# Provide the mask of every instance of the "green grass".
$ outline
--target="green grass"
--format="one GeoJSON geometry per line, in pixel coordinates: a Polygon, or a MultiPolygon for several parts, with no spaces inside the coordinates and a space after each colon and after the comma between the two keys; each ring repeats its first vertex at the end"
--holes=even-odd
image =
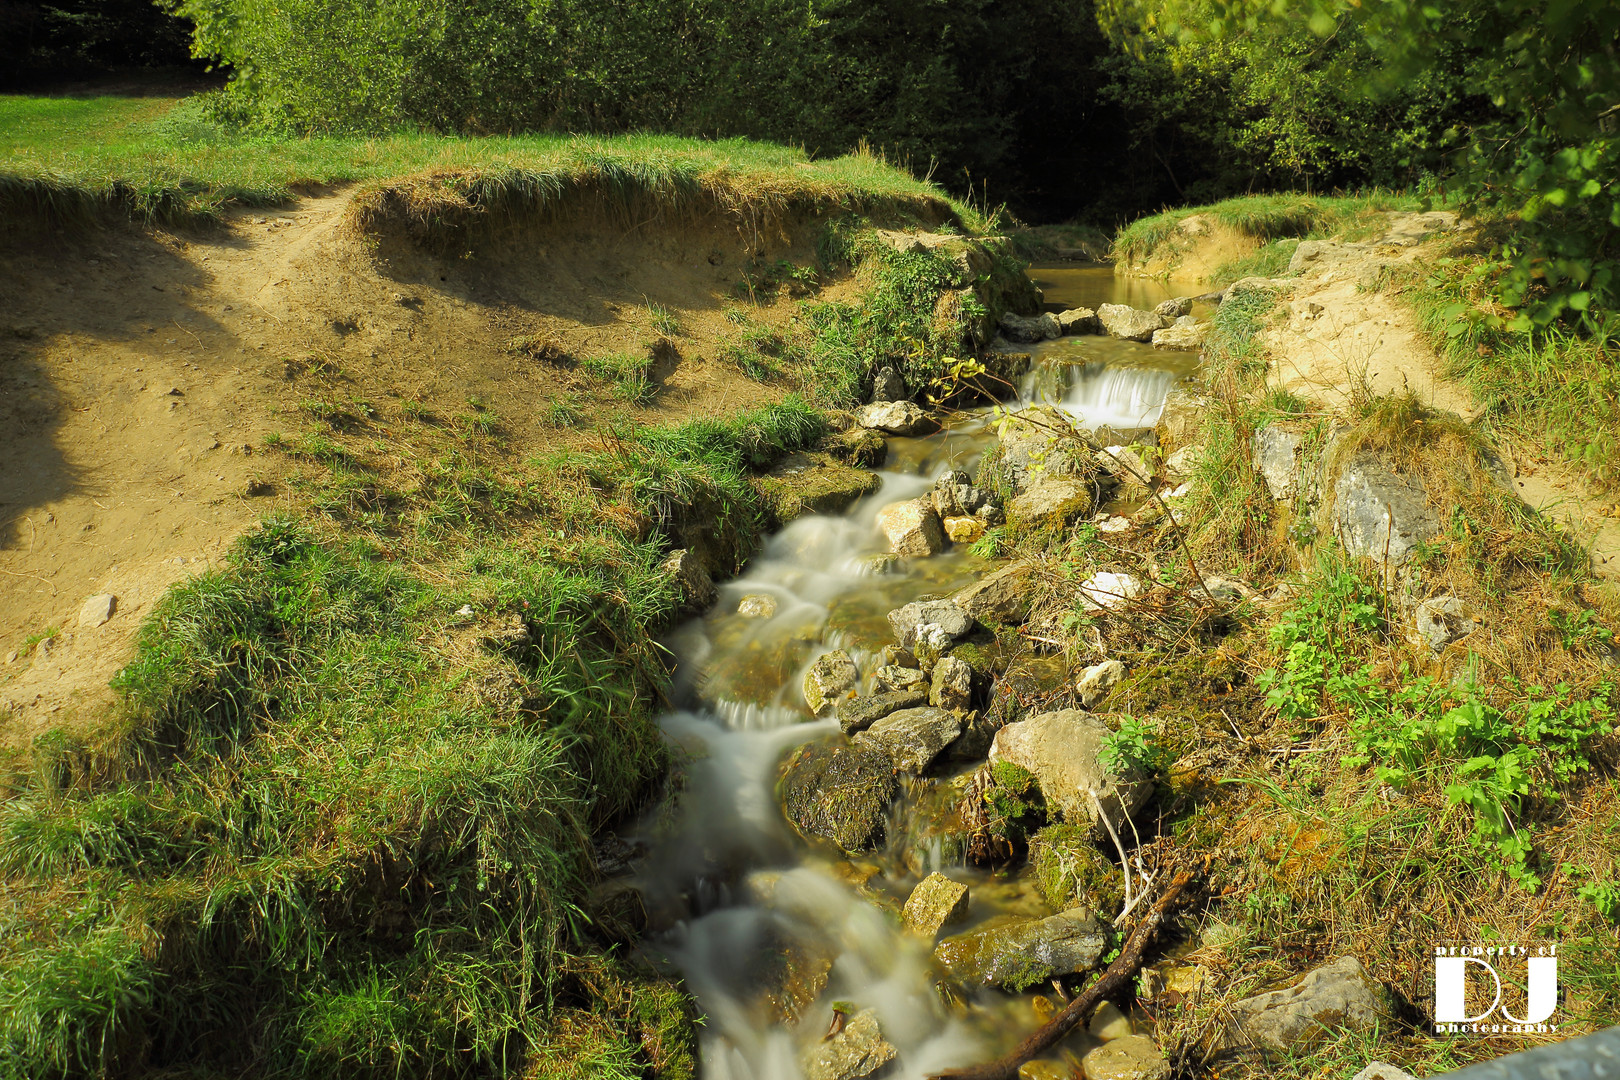
{"type": "Polygon", "coordinates": [[[0,210],[72,221],[108,212],[174,224],[212,219],[228,206],[272,206],[287,203],[298,188],[327,184],[376,183],[420,173],[457,174],[460,194],[490,203],[502,196],[532,201],[558,197],[582,182],[598,188],[637,188],[695,202],[702,197],[772,206],[923,209],[974,224],[980,219],[970,208],[871,154],[812,160],[799,150],[743,139],[713,141],[652,135],[600,138],[542,135],[476,138],[403,133],[377,138],[289,138],[242,135],[213,122],[189,102],[158,98],[77,98],[0,95],[0,210]]]}
{"type": "Polygon", "coordinates": [[[1207,205],[1168,210],[1133,222],[1116,234],[1110,255],[1113,259],[1131,263],[1143,261],[1173,236],[1180,222],[1194,214],[1206,216],[1239,233],[1266,243],[1289,238],[1303,239],[1346,231],[1355,232],[1375,214],[1383,211],[1417,208],[1417,198],[1382,191],[1353,196],[1266,195],[1238,197],[1207,205]]]}

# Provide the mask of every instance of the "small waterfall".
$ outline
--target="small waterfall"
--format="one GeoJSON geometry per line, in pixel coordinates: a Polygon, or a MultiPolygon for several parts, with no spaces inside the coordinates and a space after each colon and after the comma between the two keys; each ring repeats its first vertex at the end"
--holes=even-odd
{"type": "Polygon", "coordinates": [[[1159,368],[1137,367],[1113,367],[1100,364],[1089,364],[1075,370],[1061,406],[1089,429],[1105,425],[1121,429],[1152,426],[1157,420],[1167,395],[1181,377],[1176,372],[1159,368]]]}

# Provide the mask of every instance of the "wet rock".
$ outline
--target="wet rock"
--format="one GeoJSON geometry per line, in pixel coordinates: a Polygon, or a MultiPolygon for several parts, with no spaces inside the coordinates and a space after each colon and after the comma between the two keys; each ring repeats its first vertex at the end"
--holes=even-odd
{"type": "Polygon", "coordinates": [[[86,598],[81,607],[78,617],[78,626],[88,628],[94,628],[103,625],[111,619],[116,610],[117,598],[110,594],[97,594],[86,598]]]}
{"type": "Polygon", "coordinates": [[[752,618],[770,618],[777,612],[778,602],[775,596],[768,594],[751,594],[744,597],[740,600],[737,613],[743,617],[752,618]]]}
{"type": "Polygon", "coordinates": [[[989,753],[990,762],[1007,761],[1020,766],[1035,776],[1049,807],[1057,809],[1065,821],[1093,825],[1094,835],[1107,835],[1097,819],[1090,792],[1094,792],[1116,829],[1145,805],[1154,791],[1151,781],[1135,770],[1112,771],[1104,768],[1098,757],[1112,730],[1100,719],[1078,710],[1063,710],[1038,715],[999,729],[989,753]]]}
{"type": "Polygon", "coordinates": [[[1384,990],[1369,976],[1357,959],[1346,955],[1312,970],[1296,986],[1244,999],[1231,1006],[1223,1045],[1229,1048],[1253,1048],[1280,1053],[1297,1051],[1340,1031],[1367,1032],[1390,1014],[1384,990]]]}
{"type": "Polygon", "coordinates": [[[1209,332],[1209,323],[1200,321],[1189,315],[1178,318],[1168,327],[1155,331],[1150,340],[1155,348],[1186,351],[1196,351],[1202,348],[1209,332]]]}
{"type": "Polygon", "coordinates": [[[1094,492],[1093,485],[1085,481],[1063,478],[1048,478],[1033,484],[1011,502],[1007,510],[1009,524],[1018,530],[1061,529],[1092,511],[1094,492]]]}
{"type": "Polygon", "coordinates": [[[681,548],[670,553],[661,564],[662,571],[667,575],[674,578],[681,594],[683,606],[689,612],[701,612],[713,604],[716,598],[716,590],[706,564],[691,549],[681,548]]]}
{"type": "Polygon", "coordinates": [[[1089,1022],[1087,1030],[1093,1037],[1102,1042],[1107,1042],[1135,1034],[1130,1020],[1111,1002],[1105,1001],[1097,1009],[1089,1022]]]}
{"type": "Polygon", "coordinates": [[[1087,1053],[1082,1060],[1082,1066],[1087,1080],[1167,1080],[1171,1071],[1168,1062],[1150,1037],[1132,1034],[1109,1041],[1087,1053]]]}
{"type": "Polygon", "coordinates": [[[1439,518],[1428,505],[1425,492],[1414,480],[1394,474],[1374,454],[1359,453],[1345,466],[1335,486],[1334,531],[1352,559],[1364,557],[1392,567],[1405,563],[1417,546],[1433,538],[1439,530],[1439,518]]]}
{"type": "Polygon", "coordinates": [[[803,682],[805,700],[813,715],[824,716],[830,714],[838,703],[848,697],[859,680],[859,673],[851,657],[842,650],[834,650],[819,657],[806,673],[803,682]]]}
{"type": "Polygon", "coordinates": [[[1141,582],[1134,575],[1100,570],[1082,582],[1078,590],[1082,605],[1088,612],[1120,607],[1138,597],[1142,591],[1141,582]]]}
{"type": "Polygon", "coordinates": [[[920,668],[921,665],[915,654],[908,649],[898,645],[890,644],[884,646],[881,652],[884,665],[889,665],[910,668],[920,668]]]}
{"type": "Polygon", "coordinates": [[[1105,698],[1112,689],[1126,678],[1127,670],[1125,665],[1117,660],[1106,660],[1082,671],[1076,682],[1076,690],[1085,708],[1089,709],[1105,698]]]}
{"type": "Polygon", "coordinates": [[[893,366],[885,366],[874,373],[871,400],[874,404],[907,400],[909,395],[905,382],[898,369],[893,366]]]}
{"type": "Polygon", "coordinates": [[[898,1055],[896,1048],[884,1039],[875,1009],[867,1008],[850,1016],[839,1033],[829,1038],[813,1044],[804,1052],[801,1062],[805,1080],[859,1080],[876,1075],[898,1055]]]}
{"type": "Polygon", "coordinates": [[[969,888],[936,872],[929,875],[913,889],[904,906],[902,913],[902,925],[907,932],[933,940],[944,927],[961,921],[967,917],[969,906],[969,888]]]}
{"type": "Polygon", "coordinates": [[[879,430],[896,435],[913,435],[929,433],[935,425],[920,407],[909,401],[891,401],[871,404],[858,409],[854,414],[857,422],[862,427],[879,430]]]}
{"type": "Polygon", "coordinates": [[[936,511],[942,517],[972,517],[989,499],[988,493],[971,485],[965,473],[954,473],[941,477],[936,483],[930,497],[936,511]]]}
{"type": "MultiPolygon", "coordinates": [[[[1077,1073],[1065,1063],[1052,1059],[1033,1059],[1020,1065],[1017,1075],[1019,1080],[1072,1080],[1077,1073]]],[[[1046,1000],[1041,997],[1036,1000],[1046,1000]]]]}
{"type": "Polygon", "coordinates": [[[1428,599],[1417,605],[1414,617],[1417,643],[1425,644],[1437,654],[1450,644],[1473,632],[1478,625],[1471,607],[1462,599],[1448,594],[1428,599]]]}
{"type": "Polygon", "coordinates": [[[971,544],[983,536],[986,530],[986,523],[977,517],[954,516],[943,519],[943,528],[948,539],[955,544],[971,544]]]}
{"type": "Polygon", "coordinates": [[[972,706],[973,670],[965,661],[951,656],[945,656],[936,663],[932,672],[929,702],[932,706],[950,711],[965,711],[972,706]]]}
{"type": "Polygon", "coordinates": [[[760,989],[759,996],[770,1019],[779,1024],[798,1023],[826,988],[837,955],[829,944],[813,935],[795,931],[782,923],[773,923],[758,946],[745,961],[749,965],[748,981],[760,989]]]}
{"type": "Polygon", "coordinates": [[[1005,918],[966,933],[947,938],[935,948],[935,956],[957,980],[969,985],[988,986],[998,985],[1015,992],[1066,975],[1082,973],[1096,968],[1109,941],[1109,934],[1087,909],[1074,909],[1043,919],[1005,918]]]}
{"type": "Polygon", "coordinates": [[[901,557],[891,552],[884,552],[862,556],[854,561],[855,567],[859,573],[872,576],[879,576],[891,574],[897,572],[900,567],[901,557]]]}
{"type": "Polygon", "coordinates": [[[945,749],[946,760],[958,762],[980,762],[984,761],[999,725],[986,714],[976,710],[965,713],[962,735],[945,749]]]}
{"type": "Polygon", "coordinates": [[[952,600],[916,601],[890,611],[886,617],[900,646],[909,650],[920,643],[938,650],[944,649],[952,642],[968,635],[973,628],[973,619],[966,611],[952,600]]]}
{"type": "Polygon", "coordinates": [[[1103,304],[1097,310],[1097,315],[1102,328],[1110,337],[1145,342],[1150,341],[1155,331],[1171,325],[1172,320],[1168,317],[1118,304],[1103,304]]]}
{"type": "Polygon", "coordinates": [[[922,774],[939,754],[962,733],[963,719],[940,708],[925,707],[897,711],[875,722],[855,738],[856,744],[879,748],[889,757],[897,771],[917,775],[922,774]]]}
{"type": "Polygon", "coordinates": [[[786,818],[805,836],[828,839],[849,855],[875,848],[882,841],[888,808],[898,791],[890,756],[875,746],[838,741],[815,742],[801,747],[787,760],[779,789],[786,818]]]}
{"type": "Polygon", "coordinates": [[[1033,870],[1042,895],[1053,908],[1060,910],[1083,906],[1108,918],[1123,907],[1123,873],[1093,842],[1090,829],[1087,825],[1058,824],[1045,826],[1029,838],[1028,864],[1033,870]]]}
{"type": "Polygon", "coordinates": [[[1141,977],[1144,997],[1154,998],[1167,993],[1172,993],[1182,1000],[1201,994],[1211,986],[1210,970],[1200,965],[1182,965],[1167,961],[1151,967],[1144,968],[1141,977]]]}
{"type": "Polygon", "coordinates": [[[1060,312],[1056,316],[1062,335],[1096,334],[1100,332],[1101,328],[1096,312],[1089,308],[1074,308],[1060,312]]]}
{"type": "Polygon", "coordinates": [[[892,554],[910,557],[924,557],[936,554],[945,548],[945,539],[940,518],[929,500],[919,499],[887,505],[878,513],[877,524],[888,540],[892,554]]]}
{"type": "Polygon", "coordinates": [[[928,691],[919,685],[910,689],[875,694],[869,697],[842,700],[836,705],[835,714],[842,730],[847,734],[853,734],[867,729],[873,723],[894,712],[928,704],[928,691]]]}
{"type": "Polygon", "coordinates": [[[1262,476],[1275,500],[1291,499],[1296,492],[1299,473],[1299,457],[1303,440],[1298,433],[1275,426],[1267,426],[1256,431],[1252,440],[1252,458],[1254,467],[1262,476]]]}
{"type": "Polygon", "coordinates": [[[774,524],[783,524],[805,514],[836,514],[846,509],[858,499],[877,490],[881,483],[879,477],[869,470],[838,462],[829,454],[794,454],[780,463],[767,474],[754,480],[754,485],[761,495],[770,521],[774,524]]]}
{"type": "Polygon", "coordinates": [[[1213,404],[1209,398],[1190,390],[1179,389],[1170,391],[1161,410],[1155,429],[1160,450],[1168,454],[1182,447],[1193,444],[1201,434],[1203,416],[1213,404]]]}
{"type": "Polygon", "coordinates": [[[1021,316],[1007,311],[1001,317],[999,323],[1001,332],[1009,341],[1017,343],[1036,343],[1061,336],[1063,331],[1057,317],[1049,313],[1033,316],[1021,316]]]}
{"type": "Polygon", "coordinates": [[[1087,478],[1096,470],[1091,458],[1092,448],[1078,432],[1073,432],[1071,420],[1058,409],[1048,406],[1038,406],[1015,413],[1001,429],[999,444],[1000,464],[1016,492],[1042,480],[1061,477],[1087,478]]]}
{"type": "Polygon", "coordinates": [[[1027,563],[1020,562],[1007,565],[964,589],[953,597],[953,603],[979,622],[1014,625],[1023,622],[1028,615],[1032,582],[1032,566],[1027,563]]]}
{"type": "Polygon", "coordinates": [[[1417,1080],[1412,1075],[1396,1066],[1388,1063],[1374,1060],[1370,1062],[1362,1069],[1356,1073],[1352,1080],[1417,1080]]]}
{"type": "Polygon", "coordinates": [[[909,691],[926,694],[929,685],[927,675],[918,668],[895,665],[885,665],[878,668],[873,674],[873,684],[875,692],[879,694],[909,691]]]}
{"type": "Polygon", "coordinates": [[[1173,480],[1183,480],[1192,476],[1205,456],[1205,448],[1201,443],[1182,447],[1171,454],[1165,459],[1162,471],[1167,478],[1173,480]]]}
{"type": "Polygon", "coordinates": [[[1154,309],[1155,314],[1175,319],[1188,316],[1191,311],[1194,302],[1193,298],[1184,296],[1170,299],[1159,303],[1154,309]]]}
{"type": "Polygon", "coordinates": [[[1033,360],[1029,353],[995,349],[985,353],[981,359],[985,372],[984,376],[969,380],[970,385],[981,387],[985,397],[992,398],[1004,397],[1015,391],[1020,377],[1028,371],[1033,360]]]}

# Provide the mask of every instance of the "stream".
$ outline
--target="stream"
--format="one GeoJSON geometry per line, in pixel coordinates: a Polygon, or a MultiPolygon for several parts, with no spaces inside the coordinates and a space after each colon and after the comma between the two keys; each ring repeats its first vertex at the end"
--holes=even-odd
{"type": "MultiPolygon", "coordinates": [[[[647,946],[682,972],[706,1019],[700,1040],[708,1080],[793,1080],[803,1076],[802,1055],[828,1031],[835,1008],[875,1008],[884,1037],[899,1053],[886,1076],[912,1078],[1000,1054],[1038,1024],[1029,996],[987,991],[948,1006],[939,989],[931,942],[902,935],[896,913],[919,878],[936,870],[971,887],[969,918],[955,933],[998,914],[1048,915],[1053,912],[1028,884],[906,846],[902,828],[892,829],[888,849],[853,860],[799,838],[784,819],[773,791],[779,764],[794,746],[838,732],[836,720],[812,718],[800,689],[806,668],[823,653],[843,648],[868,681],[892,635],[885,614],[910,600],[950,595],[993,568],[958,545],[934,557],[903,559],[888,573],[874,573],[869,558],[887,549],[874,520],[882,506],[924,495],[947,467],[974,471],[993,434],[983,409],[926,438],[891,438],[880,490],[837,516],[802,516],[768,539],[742,576],[721,585],[715,606],[675,631],[666,642],[678,661],[674,700],[686,706],[661,718],[662,729],[686,761],[679,790],[630,837],[647,855],[636,876],[657,927],[647,946]],[[773,598],[773,614],[749,617],[737,611],[744,596],[773,598]]],[[[1098,336],[1065,337],[1028,347],[1034,361],[1021,389],[1022,403],[1056,402],[1087,427],[1151,425],[1170,389],[1193,372],[1196,356],[1098,336]]],[[[1106,268],[1032,270],[1051,302],[1074,306],[1125,301],[1148,307],[1172,294],[1162,284],[1117,278],[1106,268]]],[[[929,780],[908,780],[913,797],[929,780]]]]}

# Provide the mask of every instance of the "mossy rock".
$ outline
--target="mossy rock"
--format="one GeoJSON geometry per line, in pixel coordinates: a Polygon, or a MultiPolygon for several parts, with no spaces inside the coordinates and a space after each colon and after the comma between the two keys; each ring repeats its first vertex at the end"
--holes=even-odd
{"type": "Polygon", "coordinates": [[[1053,697],[1067,688],[1070,674],[1069,664],[1061,657],[1031,657],[1020,661],[1006,671],[993,688],[988,713],[999,727],[1015,722],[1041,709],[1053,697]]]}
{"type": "Polygon", "coordinates": [[[806,744],[795,751],[784,766],[777,794],[787,819],[802,835],[830,840],[846,853],[852,855],[871,850],[882,843],[888,808],[898,792],[892,762],[886,753],[867,745],[850,743],[842,737],[806,744]]]}
{"type": "Polygon", "coordinates": [[[1062,824],[1047,826],[1034,834],[1029,843],[1029,864],[1048,903],[1061,910],[1076,906],[1086,906],[1108,918],[1123,906],[1123,873],[1088,840],[1088,826],[1062,824]]]}
{"type": "Polygon", "coordinates": [[[822,449],[834,458],[849,465],[868,468],[880,467],[886,459],[888,450],[886,439],[878,432],[869,428],[853,427],[848,430],[830,435],[822,442],[822,449]]]}
{"type": "Polygon", "coordinates": [[[825,453],[793,454],[781,462],[767,475],[755,478],[754,483],[763,500],[769,524],[779,526],[805,514],[841,512],[862,496],[877,491],[881,481],[875,473],[842,463],[825,453]]]}

